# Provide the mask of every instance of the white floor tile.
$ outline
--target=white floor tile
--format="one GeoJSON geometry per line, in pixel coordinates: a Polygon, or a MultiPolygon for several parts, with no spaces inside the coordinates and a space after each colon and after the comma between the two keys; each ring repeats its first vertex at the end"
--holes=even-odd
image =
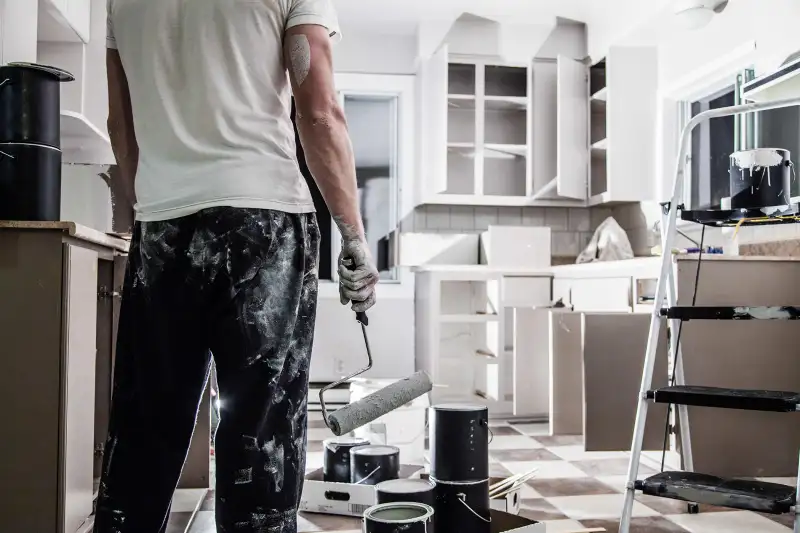
{"type": "Polygon", "coordinates": [[[746,511],[733,511],[729,512],[705,513],[690,515],[674,515],[666,516],[667,519],[686,529],[692,533],[787,533],[790,529],[768,519],[746,511]]]}
{"type": "Polygon", "coordinates": [[[548,447],[547,449],[564,460],[572,461],[595,460],[629,458],[629,452],[586,452],[583,445],[571,445],[569,446],[558,446],[548,447]]]}
{"type": "Polygon", "coordinates": [[[197,507],[199,503],[205,496],[207,492],[207,489],[177,489],[173,496],[171,512],[193,512],[197,507]]]}
{"type": "Polygon", "coordinates": [[[537,469],[533,479],[540,479],[581,478],[588,477],[586,473],[573,465],[565,461],[534,461],[530,462],[502,462],[501,464],[513,474],[525,473],[535,468],[537,469]]]}
{"type": "Polygon", "coordinates": [[[539,499],[543,498],[534,488],[526,484],[520,485],[520,490],[519,495],[521,499],[539,499]]]}
{"type": "Polygon", "coordinates": [[[491,441],[489,445],[490,450],[508,450],[533,449],[542,448],[542,445],[538,442],[529,437],[520,435],[521,436],[495,436],[491,441]]]}
{"type": "Polygon", "coordinates": [[[512,425],[516,430],[526,435],[533,436],[549,436],[551,432],[550,431],[549,423],[546,422],[542,423],[518,424],[512,425]]]}
{"type": "MultiPolygon", "coordinates": [[[[616,495],[598,495],[558,497],[550,498],[546,500],[567,516],[577,520],[600,519],[617,519],[621,516],[624,502],[624,494],[616,495]]],[[[633,517],[660,516],[658,512],[638,502],[634,502],[633,517]]]]}
{"type": "Polygon", "coordinates": [[[581,523],[574,520],[557,520],[553,521],[546,521],[542,522],[546,525],[546,533],[570,533],[575,531],[579,531],[586,528],[581,523]]]}
{"type": "Polygon", "coordinates": [[[618,476],[598,476],[596,479],[623,494],[626,490],[627,480],[627,475],[622,475],[618,476]]]}

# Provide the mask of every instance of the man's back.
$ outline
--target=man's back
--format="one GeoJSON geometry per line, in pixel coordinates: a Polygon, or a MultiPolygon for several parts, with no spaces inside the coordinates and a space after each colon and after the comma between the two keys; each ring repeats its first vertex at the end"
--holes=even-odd
{"type": "Polygon", "coordinates": [[[285,29],[302,23],[326,26],[332,34],[338,32],[336,17],[325,0],[108,0],[109,47],[118,49],[128,81],[139,153],[136,181],[137,219],[147,221],[177,218],[212,206],[250,207],[296,213],[313,212],[313,203],[296,161],[293,127],[289,117],[291,91],[283,59],[283,40],[285,29]]]}

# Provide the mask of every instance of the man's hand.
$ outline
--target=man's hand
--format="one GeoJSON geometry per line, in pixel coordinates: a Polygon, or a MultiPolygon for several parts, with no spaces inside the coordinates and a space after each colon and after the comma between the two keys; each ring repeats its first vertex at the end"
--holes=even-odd
{"type": "Polygon", "coordinates": [[[356,312],[364,312],[373,306],[376,300],[375,287],[379,279],[379,273],[374,263],[367,242],[360,238],[344,238],[342,242],[342,249],[340,253],[338,266],[340,300],[343,306],[352,301],[352,309],[356,312]]]}

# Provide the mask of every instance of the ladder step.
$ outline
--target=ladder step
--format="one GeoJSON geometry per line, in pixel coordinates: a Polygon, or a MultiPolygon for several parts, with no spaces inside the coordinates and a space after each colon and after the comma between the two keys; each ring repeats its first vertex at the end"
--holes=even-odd
{"type": "Polygon", "coordinates": [[[661,315],[668,318],[686,321],[691,320],[800,320],[800,307],[790,306],[771,307],[766,306],[676,306],[662,309],[661,315]]]}
{"type": "Polygon", "coordinates": [[[646,397],[657,403],[664,403],[680,405],[773,412],[793,412],[800,411],[800,393],[762,390],[732,389],[698,386],[673,386],[649,391],[646,397]]]}
{"type": "Polygon", "coordinates": [[[727,479],[704,474],[688,472],[663,472],[636,483],[636,489],[648,495],[709,505],[773,514],[784,514],[792,512],[792,508],[796,503],[795,487],[772,483],[739,479],[727,479]]]}

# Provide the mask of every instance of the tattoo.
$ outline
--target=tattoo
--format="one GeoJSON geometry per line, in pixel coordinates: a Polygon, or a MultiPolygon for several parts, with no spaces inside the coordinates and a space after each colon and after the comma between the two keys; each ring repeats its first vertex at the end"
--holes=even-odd
{"type": "Polygon", "coordinates": [[[289,43],[290,47],[289,54],[292,71],[297,85],[301,86],[307,77],[310,70],[311,54],[310,45],[306,35],[299,34],[297,35],[291,35],[289,43]]]}

